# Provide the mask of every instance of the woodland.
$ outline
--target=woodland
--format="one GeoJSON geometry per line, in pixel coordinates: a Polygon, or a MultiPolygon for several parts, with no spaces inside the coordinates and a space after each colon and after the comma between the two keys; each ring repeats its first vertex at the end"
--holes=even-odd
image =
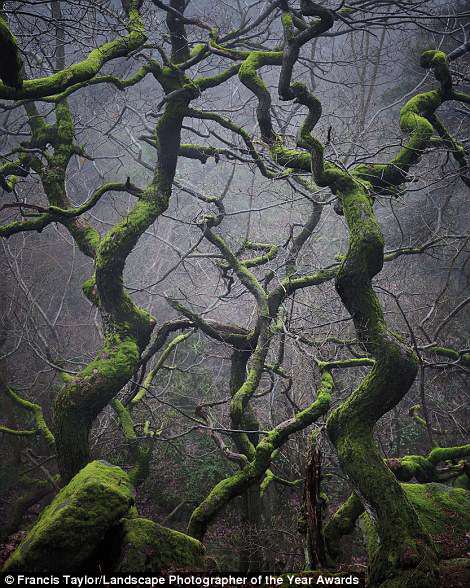
{"type": "Polygon", "coordinates": [[[327,576],[339,584],[352,574],[369,588],[454,588],[470,586],[470,290],[469,124],[470,106],[470,2],[466,0],[21,0],[0,2],[0,523],[0,565],[4,574],[55,573],[164,574],[170,572],[269,574],[315,579],[327,576]]]}

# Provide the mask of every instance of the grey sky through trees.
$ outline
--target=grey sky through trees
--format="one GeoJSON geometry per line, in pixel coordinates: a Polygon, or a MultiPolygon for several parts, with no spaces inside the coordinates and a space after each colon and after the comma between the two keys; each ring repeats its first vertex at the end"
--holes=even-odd
{"type": "MultiPolygon", "coordinates": [[[[147,544],[158,545],[155,522],[167,526],[165,541],[176,541],[175,528],[198,540],[223,571],[294,571],[366,564],[368,586],[438,586],[442,561],[463,555],[447,536],[446,517],[439,531],[430,527],[420,508],[435,508],[419,498],[434,491],[454,509],[453,492],[464,502],[468,492],[468,186],[468,2],[392,1],[314,2],[90,1],[1,2],[0,43],[5,56],[0,71],[2,290],[1,384],[2,504],[7,519],[3,539],[30,527],[48,500],[81,495],[80,483],[113,478],[93,461],[100,458],[120,467],[136,492],[139,523],[116,496],[115,517],[126,516],[122,536],[142,526],[147,544]],[[356,534],[344,541],[365,509],[372,517],[369,528],[381,541],[366,554],[356,534]],[[436,535],[450,546],[444,556],[436,535]]],[[[124,570],[129,561],[102,562],[102,537],[78,565],[124,570]]],[[[199,567],[200,544],[186,553],[184,559],[146,564],[157,573],[167,565],[199,567]]],[[[19,570],[37,560],[20,547],[6,567],[19,570]]],[[[101,522],[104,533],[115,522],[108,508],[101,522]]],[[[465,534],[469,521],[457,508],[458,528],[465,534]]],[[[56,556],[65,570],[69,556],[56,556]]]]}

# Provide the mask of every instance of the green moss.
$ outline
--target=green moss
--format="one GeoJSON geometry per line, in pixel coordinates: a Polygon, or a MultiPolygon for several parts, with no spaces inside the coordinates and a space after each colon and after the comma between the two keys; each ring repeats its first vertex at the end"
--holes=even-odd
{"type": "Polygon", "coordinates": [[[153,368],[147,373],[141,386],[131,401],[131,406],[138,404],[144,397],[146,392],[150,389],[158,373],[171,353],[177,348],[180,343],[182,343],[192,335],[192,331],[175,336],[166,346],[160,354],[153,368]]]}
{"type": "Polygon", "coordinates": [[[144,44],[147,38],[144,32],[142,21],[137,9],[133,8],[129,11],[128,35],[105,43],[91,51],[83,61],[73,64],[50,76],[25,81],[20,89],[11,88],[0,83],[0,97],[7,99],[38,98],[59,93],[71,86],[88,80],[98,73],[102,66],[110,60],[127,55],[144,44]]]}
{"type": "Polygon", "coordinates": [[[310,172],[312,168],[311,156],[309,153],[302,151],[285,147],[280,141],[277,141],[270,151],[275,161],[279,164],[285,167],[290,167],[302,171],[310,172]]]}
{"type": "Polygon", "coordinates": [[[197,508],[192,513],[188,526],[188,533],[193,537],[202,540],[207,530],[208,526],[233,498],[240,495],[257,480],[255,469],[251,463],[228,478],[222,480],[213,487],[209,494],[197,508]]]}
{"type": "Polygon", "coordinates": [[[243,246],[244,249],[253,250],[261,250],[267,253],[260,255],[253,258],[244,260],[241,262],[244,266],[248,268],[255,267],[262,265],[272,260],[278,255],[279,247],[273,244],[265,243],[255,243],[248,241],[246,241],[243,246]]]}
{"type": "MultiPolygon", "coordinates": [[[[468,552],[467,535],[470,530],[470,492],[461,488],[453,488],[437,483],[427,484],[401,484],[407,497],[415,509],[422,524],[431,537],[437,549],[440,559],[449,559],[463,556],[468,552]]],[[[378,545],[377,533],[369,515],[365,513],[362,517],[362,528],[368,547],[369,555],[372,557],[378,545]]]]}
{"type": "MultiPolygon", "coordinates": [[[[59,464],[63,480],[68,481],[89,459],[88,435],[94,418],[129,380],[135,371],[140,355],[140,344],[134,337],[122,335],[116,331],[107,333],[102,349],[97,355],[73,380],[68,382],[59,392],[54,403],[54,425],[59,464]]],[[[119,325],[121,331],[131,330],[129,326],[119,325]]]]}
{"type": "Polygon", "coordinates": [[[197,43],[191,48],[190,53],[190,58],[192,59],[197,58],[202,54],[207,51],[207,45],[204,43],[197,43]]]}
{"type": "Polygon", "coordinates": [[[239,76],[242,82],[248,87],[253,90],[255,94],[260,90],[266,90],[266,87],[261,78],[257,79],[257,70],[265,65],[280,65],[283,53],[279,51],[251,51],[240,68],[239,76]]]}
{"type": "Polygon", "coordinates": [[[364,512],[364,508],[358,496],[353,492],[349,497],[338,509],[329,520],[325,526],[323,532],[328,557],[334,562],[341,554],[341,548],[340,541],[343,536],[351,534],[355,527],[358,517],[364,512]]]}
{"type": "Polygon", "coordinates": [[[453,485],[454,487],[464,489],[470,491],[470,479],[469,474],[465,473],[454,479],[453,485]]]}
{"type": "Polygon", "coordinates": [[[469,445],[450,447],[437,447],[432,450],[429,454],[427,458],[429,462],[435,465],[441,462],[449,460],[454,460],[459,459],[470,456],[470,443],[469,445]]]}
{"type": "Polygon", "coordinates": [[[409,455],[397,460],[397,468],[391,467],[392,470],[400,481],[407,482],[414,478],[421,483],[431,482],[435,480],[437,474],[434,465],[425,457],[417,455],[409,455]]]}
{"type": "Polygon", "coordinates": [[[30,430],[20,429],[12,429],[3,425],[0,425],[0,433],[5,433],[10,435],[19,436],[33,436],[37,434],[37,430],[35,429],[30,430]]]}
{"type": "Polygon", "coordinates": [[[77,571],[83,568],[87,561],[91,557],[107,531],[127,513],[134,502],[133,491],[127,474],[119,468],[102,461],[94,461],[81,470],[59,493],[51,504],[43,511],[35,525],[4,566],[4,571],[13,572],[23,571],[28,573],[77,571]]]}
{"type": "Polygon", "coordinates": [[[95,276],[93,275],[85,281],[82,285],[82,290],[87,299],[88,299],[92,302],[98,306],[98,299],[96,289],[96,283],[95,276]]]}
{"type": "Polygon", "coordinates": [[[197,540],[182,533],[163,527],[152,521],[142,518],[132,518],[123,520],[121,530],[121,551],[119,560],[113,572],[124,574],[131,573],[158,573],[180,570],[185,567],[192,572],[203,567],[204,546],[197,540]]]}
{"type": "Polygon", "coordinates": [[[136,440],[137,436],[134,428],[134,424],[130,413],[126,406],[118,399],[114,399],[111,404],[117,415],[122,429],[125,437],[127,441],[132,442],[136,440]]]}
{"type": "Polygon", "coordinates": [[[150,471],[150,462],[152,455],[152,446],[145,447],[140,444],[135,430],[134,425],[130,411],[120,400],[114,399],[111,404],[117,415],[125,438],[128,443],[130,456],[133,466],[129,474],[130,480],[135,487],[139,486],[148,478],[150,471]]]}
{"type": "Polygon", "coordinates": [[[117,335],[109,337],[106,342],[100,355],[83,369],[80,375],[81,378],[103,378],[110,381],[116,378],[120,378],[124,374],[132,375],[134,368],[140,357],[140,352],[136,341],[132,338],[121,338],[117,335]]]}
{"type": "MultiPolygon", "coordinates": [[[[9,387],[7,387],[6,391],[8,395],[13,401],[24,409],[32,413],[35,423],[37,431],[42,434],[47,443],[51,446],[54,446],[55,442],[54,436],[47,425],[43,415],[42,407],[38,404],[29,401],[19,396],[16,391],[9,387]]],[[[21,432],[24,434],[29,434],[29,432],[21,432]]]]}
{"type": "Polygon", "coordinates": [[[454,349],[445,347],[436,346],[430,348],[429,351],[445,357],[447,357],[457,362],[458,361],[462,363],[465,367],[470,367],[470,353],[462,353],[462,354],[458,351],[454,349]]]}
{"type": "Polygon", "coordinates": [[[215,87],[221,84],[232,77],[238,74],[241,64],[236,64],[214,75],[205,77],[200,77],[193,81],[192,84],[194,89],[197,90],[198,94],[202,93],[204,90],[215,87]]]}
{"type": "MultiPolygon", "coordinates": [[[[316,399],[309,407],[298,413],[292,418],[280,424],[267,434],[257,445],[254,451],[254,457],[250,456],[251,461],[241,470],[221,481],[214,487],[206,498],[194,511],[189,522],[188,531],[192,536],[202,540],[209,524],[232,499],[240,495],[253,484],[262,480],[276,455],[279,448],[286,442],[290,435],[309,426],[320,417],[325,414],[329,407],[334,382],[330,372],[325,371],[322,376],[316,399]]],[[[234,400],[241,403],[243,401],[235,395],[234,400]]]]}
{"type": "Polygon", "coordinates": [[[379,537],[373,522],[369,514],[364,512],[359,518],[359,527],[362,532],[369,559],[371,559],[374,553],[378,550],[379,546],[379,537]]]}
{"type": "MultiPolygon", "coordinates": [[[[131,193],[139,198],[129,213],[100,239],[96,237],[95,266],[95,283],[91,280],[85,284],[84,291],[94,304],[98,305],[105,319],[105,340],[101,351],[89,365],[84,368],[76,378],[61,390],[54,405],[54,416],[59,467],[64,480],[70,479],[89,459],[89,433],[93,422],[97,415],[129,380],[137,368],[140,355],[148,343],[151,332],[155,325],[155,319],[146,311],[136,305],[124,289],[123,280],[123,271],[128,257],[144,232],[168,206],[171,193],[180,143],[182,122],[190,99],[184,96],[173,98],[168,102],[156,128],[155,137],[156,144],[161,146],[157,167],[153,179],[144,190],[135,189],[131,193]]],[[[181,74],[169,67],[163,77],[171,77],[178,90],[181,86],[181,74]]],[[[70,130],[64,117],[64,134],[70,130]]],[[[133,8],[128,13],[132,21],[133,8]]]]}
{"type": "Polygon", "coordinates": [[[430,539],[398,482],[386,466],[374,440],[374,427],[377,421],[400,401],[413,383],[417,369],[417,361],[413,353],[388,330],[379,300],[372,287],[372,278],[381,270],[383,262],[383,237],[373,209],[373,202],[366,182],[362,183],[343,177],[337,185],[350,235],[348,252],[337,274],[336,288],[344,305],[353,319],[358,338],[376,362],[356,389],[329,417],[327,423],[328,434],[336,449],[342,470],[349,478],[364,504],[376,519],[380,544],[370,561],[370,586],[408,586],[413,576],[414,588],[429,588],[437,583],[437,559],[430,539]]]}
{"type": "Polygon", "coordinates": [[[239,68],[239,78],[242,83],[255,94],[258,99],[257,117],[261,133],[262,138],[271,145],[274,141],[274,134],[270,114],[271,100],[271,96],[263,80],[256,70],[266,65],[281,65],[283,54],[281,51],[251,51],[239,68]]]}
{"type": "Polygon", "coordinates": [[[375,191],[394,194],[394,188],[407,181],[407,175],[411,167],[419,162],[425,150],[431,145],[436,125],[438,132],[442,133],[443,129],[447,141],[452,143],[451,148],[457,158],[462,158],[459,154],[459,147],[436,119],[435,112],[442,104],[446,100],[453,98],[455,94],[452,89],[452,81],[446,55],[440,51],[425,51],[421,57],[421,66],[426,69],[432,69],[435,76],[440,83],[440,89],[421,93],[414,96],[402,107],[400,114],[400,126],[403,132],[409,134],[408,142],[388,164],[369,164],[357,166],[353,173],[372,182],[375,191]]]}
{"type": "Polygon", "coordinates": [[[10,30],[7,22],[4,16],[0,13],[0,50],[2,54],[2,58],[0,64],[0,77],[7,86],[17,89],[20,89],[22,85],[21,72],[23,64],[22,60],[20,56],[16,39],[10,30]]]}
{"type": "Polygon", "coordinates": [[[432,69],[436,78],[440,83],[443,94],[447,96],[452,92],[452,80],[447,59],[447,55],[442,51],[436,50],[428,50],[421,55],[420,64],[424,69],[432,69]]]}

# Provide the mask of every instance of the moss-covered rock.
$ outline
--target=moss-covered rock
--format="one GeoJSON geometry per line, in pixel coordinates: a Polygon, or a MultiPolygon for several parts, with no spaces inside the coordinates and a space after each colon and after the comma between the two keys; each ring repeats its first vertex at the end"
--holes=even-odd
{"type": "Polygon", "coordinates": [[[134,502],[133,490],[128,477],[124,471],[103,461],[94,461],[82,469],[59,493],[53,501],[42,513],[36,523],[26,537],[6,563],[3,571],[13,572],[26,571],[30,573],[72,571],[83,570],[106,533],[127,513],[134,502]]]}
{"type": "Polygon", "coordinates": [[[166,571],[173,571],[186,569],[193,571],[203,568],[204,547],[199,541],[180,532],[166,528],[144,518],[129,518],[122,522],[120,541],[121,547],[118,561],[113,571],[117,573],[160,573],[166,571]]]}
{"type": "MultiPolygon", "coordinates": [[[[440,560],[445,560],[464,557],[469,549],[470,515],[470,492],[462,488],[456,488],[437,483],[427,484],[401,484],[408,498],[414,507],[422,524],[431,537],[436,547],[440,560]]],[[[361,525],[370,557],[377,547],[377,534],[368,514],[364,513],[361,518],[361,525]]]]}

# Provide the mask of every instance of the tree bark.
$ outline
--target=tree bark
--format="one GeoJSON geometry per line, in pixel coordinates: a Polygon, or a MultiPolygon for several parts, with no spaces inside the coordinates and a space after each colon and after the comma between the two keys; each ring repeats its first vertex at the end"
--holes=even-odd
{"type": "Polygon", "coordinates": [[[436,551],[399,483],[384,462],[374,439],[374,427],[377,421],[400,401],[411,387],[417,372],[417,360],[412,351],[388,331],[379,300],[372,287],[372,278],[381,270],[383,263],[383,238],[373,210],[373,201],[363,185],[345,177],[340,193],[343,209],[350,233],[349,250],[337,276],[336,287],[344,305],[352,316],[358,337],[366,349],[376,360],[375,365],[351,396],[331,414],[327,422],[329,436],[336,449],[342,470],[346,473],[376,525],[381,542],[370,564],[370,586],[428,588],[438,585],[438,568],[436,551]]]}

